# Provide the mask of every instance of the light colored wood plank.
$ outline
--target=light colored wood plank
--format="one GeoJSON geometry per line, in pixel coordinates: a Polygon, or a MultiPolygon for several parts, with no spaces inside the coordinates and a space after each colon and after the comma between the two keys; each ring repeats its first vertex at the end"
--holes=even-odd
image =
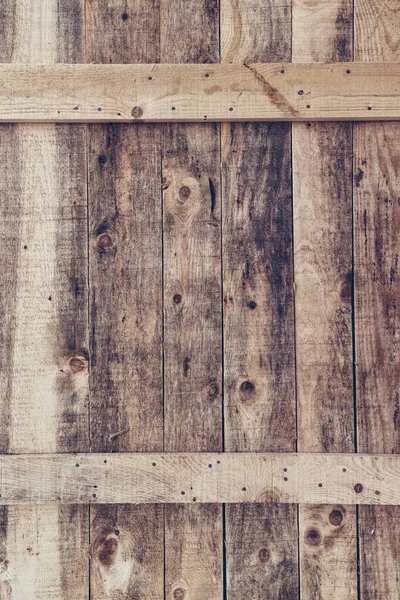
{"type": "MultiPolygon", "coordinates": [[[[353,452],[355,447],[353,381],[352,312],[352,127],[349,123],[317,123],[310,121],[306,124],[293,124],[293,168],[295,308],[296,344],[296,374],[298,409],[298,450],[302,452],[353,452]]],[[[357,598],[357,558],[356,509],[350,506],[328,506],[320,505],[299,508],[301,599],[337,600],[357,598]]],[[[340,61],[335,66],[352,77],[353,64],[339,64],[352,59],[352,0],[325,0],[319,1],[293,0],[293,61],[340,61]]]]}
{"type": "MultiPolygon", "coordinates": [[[[8,371],[5,426],[9,428],[3,452],[65,452],[88,450],[87,288],[86,179],[84,130],[81,126],[26,125],[2,130],[0,137],[1,155],[12,155],[2,164],[1,210],[8,228],[3,234],[3,253],[14,252],[13,260],[7,259],[9,270],[2,292],[6,297],[7,318],[0,323],[13,328],[6,334],[8,371]],[[3,175],[3,168],[9,168],[14,174],[3,175]]],[[[88,507],[86,506],[11,507],[2,511],[0,597],[13,600],[27,597],[37,600],[60,598],[64,600],[83,600],[87,597],[88,583],[87,553],[88,545],[88,507]]],[[[1,21],[9,28],[2,41],[2,59],[18,63],[83,62],[83,3],[79,0],[70,2],[68,16],[54,0],[26,0],[22,2],[5,1],[1,3],[1,21]]]]}
{"type": "MultiPolygon", "coordinates": [[[[146,125],[136,128],[126,124],[97,125],[88,127],[89,176],[88,180],[90,248],[89,252],[91,359],[90,383],[91,413],[91,450],[116,452],[163,451],[162,362],[162,267],[161,134],[159,126],[146,125]]],[[[90,600],[134,600],[152,600],[163,597],[164,583],[164,508],[160,505],[133,506],[128,504],[91,507],[91,573],[90,600]]],[[[87,30],[87,60],[91,63],[129,63],[158,61],[160,52],[159,5],[146,0],[86,2],[87,30]]]]}
{"type": "Polygon", "coordinates": [[[300,451],[353,451],[355,441],[353,395],[352,314],[352,134],[351,123],[310,123],[306,125],[296,123],[293,128],[294,210],[294,259],[296,300],[296,372],[298,403],[298,443],[300,451]]]}
{"type": "Polygon", "coordinates": [[[395,120],[400,119],[400,67],[398,63],[305,64],[262,63],[241,65],[162,64],[120,65],[0,65],[0,122],[107,122],[232,121],[395,120]]]}
{"type": "MultiPolygon", "coordinates": [[[[236,123],[222,125],[222,153],[224,333],[225,449],[229,451],[290,451],[296,448],[295,386],[294,359],[291,170],[290,123],[236,123]]],[[[247,597],[259,599],[267,597],[271,600],[298,598],[298,563],[297,506],[261,504],[230,505],[226,506],[226,558],[227,600],[238,600],[247,597]]],[[[223,0],[221,4],[222,60],[225,64],[258,61],[291,61],[291,3],[272,0],[223,0]]]]}
{"type": "Polygon", "coordinates": [[[98,453],[35,455],[0,455],[1,492],[3,504],[78,503],[102,504],[133,503],[174,503],[194,505],[198,503],[249,503],[360,504],[400,504],[400,456],[330,453],[192,453],[98,453]]]}
{"type": "MultiPolygon", "coordinates": [[[[400,281],[398,268],[400,241],[400,151],[399,144],[400,128],[398,123],[372,124],[354,125],[354,214],[355,280],[355,330],[356,350],[358,447],[361,452],[381,452],[400,453],[399,414],[400,298],[400,281]]],[[[381,508],[359,507],[360,536],[360,597],[372,600],[397,600],[399,593],[398,582],[400,578],[398,533],[400,520],[400,507],[381,508]]],[[[400,5],[397,1],[355,0],[355,59],[362,61],[400,61],[400,5]]]]}
{"type": "MultiPolygon", "coordinates": [[[[164,291],[164,451],[215,451],[222,450],[222,383],[221,262],[220,138],[218,125],[173,124],[163,127],[162,176],[163,193],[164,291]]],[[[188,488],[187,494],[192,506],[167,506],[165,526],[165,600],[223,600],[223,569],[222,506],[196,505],[188,488]]],[[[217,0],[171,0],[162,3],[161,20],[161,61],[174,63],[219,62],[219,16],[217,0]]],[[[211,65],[198,66],[202,80],[209,81],[205,74],[211,65]]]]}

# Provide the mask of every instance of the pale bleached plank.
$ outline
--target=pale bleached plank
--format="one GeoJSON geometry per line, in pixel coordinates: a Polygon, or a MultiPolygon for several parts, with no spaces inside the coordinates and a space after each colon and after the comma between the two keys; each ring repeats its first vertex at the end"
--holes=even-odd
{"type": "MultiPolygon", "coordinates": [[[[298,450],[302,452],[352,452],[354,447],[352,324],[352,125],[348,123],[315,123],[310,120],[307,124],[293,124],[293,172],[295,309],[296,349],[296,375],[298,410],[298,450]]],[[[319,505],[299,507],[300,567],[301,598],[317,597],[323,600],[357,599],[356,509],[350,506],[331,507],[319,505]],[[336,517],[330,518],[333,509],[336,517]]],[[[352,78],[353,64],[346,62],[352,60],[352,0],[293,0],[293,59],[297,64],[303,61],[340,62],[334,66],[352,78]]]]}
{"type": "Polygon", "coordinates": [[[0,65],[0,122],[22,122],[26,121],[55,122],[213,121],[240,121],[377,120],[400,119],[400,67],[398,63],[307,64],[261,63],[242,65],[203,65],[199,64],[125,65],[0,65]]]}
{"type": "MultiPolygon", "coordinates": [[[[6,311],[6,319],[0,325],[0,339],[6,333],[6,398],[5,440],[0,444],[3,452],[71,452],[88,450],[87,280],[87,247],[85,145],[84,129],[78,125],[64,126],[29,124],[2,130],[0,137],[1,155],[12,154],[1,166],[1,213],[6,216],[2,239],[2,254],[14,254],[7,261],[7,279],[2,281],[2,304],[6,311]]],[[[88,507],[71,505],[62,507],[54,506],[15,506],[2,509],[0,584],[0,597],[15,600],[29,598],[33,600],[82,600],[87,598],[88,582],[87,554],[88,544],[88,507]]],[[[55,0],[6,0],[1,3],[0,19],[8,29],[2,40],[1,57],[14,63],[38,63],[75,62],[83,60],[83,1],[74,0],[68,4],[68,12],[55,0]]]]}
{"type": "Polygon", "coordinates": [[[80,503],[98,504],[117,503],[180,503],[193,505],[199,503],[237,503],[262,502],[317,504],[371,504],[380,505],[400,503],[400,456],[331,453],[113,453],[22,455],[4,455],[0,457],[1,495],[3,504],[80,503]]]}

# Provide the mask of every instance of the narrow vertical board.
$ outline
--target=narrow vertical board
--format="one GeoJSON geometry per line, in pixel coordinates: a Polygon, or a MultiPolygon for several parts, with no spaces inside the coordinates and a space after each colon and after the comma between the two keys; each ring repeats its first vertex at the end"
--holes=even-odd
{"type": "MultiPolygon", "coordinates": [[[[354,235],[355,257],[355,330],[356,352],[358,448],[360,452],[400,453],[400,448],[400,400],[399,367],[400,345],[400,283],[399,272],[400,224],[400,149],[399,145],[400,123],[362,123],[354,125],[354,235]]],[[[359,507],[360,531],[360,599],[365,600],[394,600],[398,598],[400,574],[399,560],[400,554],[399,535],[400,507],[359,507]]],[[[396,0],[389,0],[383,3],[376,0],[355,0],[355,61],[400,61],[400,45],[398,33],[400,25],[400,6],[396,0]]]]}
{"type": "MultiPolygon", "coordinates": [[[[296,368],[298,412],[298,450],[314,452],[353,452],[355,443],[353,397],[352,298],[352,127],[350,123],[306,123],[293,125],[294,278],[295,282],[296,368]]],[[[301,597],[337,600],[357,598],[357,548],[355,507],[333,507],[321,506],[299,507],[301,597]]],[[[316,3],[305,0],[293,0],[293,61],[335,62],[352,60],[352,0],[324,0],[316,3]]]]}
{"type": "MultiPolygon", "coordinates": [[[[222,350],[221,293],[220,144],[219,125],[205,124],[176,124],[164,126],[162,161],[164,248],[164,445],[165,451],[205,451],[222,449],[222,350]]],[[[166,566],[165,600],[223,600],[222,550],[222,506],[195,505],[195,497],[192,506],[166,506],[166,566]]],[[[218,0],[172,0],[162,5],[161,22],[161,61],[165,63],[219,62],[218,0]]]]}
{"type": "MultiPolygon", "coordinates": [[[[157,451],[163,448],[162,369],[162,223],[161,212],[160,129],[154,125],[90,125],[88,143],[89,165],[88,191],[89,195],[89,237],[90,333],[91,451],[157,451]]],[[[163,597],[164,577],[164,513],[161,505],[92,507],[91,512],[91,600],[124,599],[152,600],[163,597]]],[[[103,63],[155,62],[159,60],[159,2],[106,0],[94,3],[87,0],[87,62],[103,63]]]]}
{"type": "MultiPolygon", "coordinates": [[[[86,170],[85,163],[85,131],[83,126],[28,125],[2,128],[0,132],[1,173],[0,206],[4,227],[1,242],[6,260],[2,283],[4,317],[0,326],[1,346],[7,353],[2,361],[5,391],[1,396],[2,422],[0,447],[2,452],[16,453],[71,452],[88,450],[88,383],[86,170]]],[[[0,597],[9,600],[62,598],[66,600],[82,600],[87,597],[88,581],[87,557],[88,539],[88,512],[85,506],[55,506],[27,507],[17,506],[2,510],[1,533],[0,597]]],[[[3,2],[0,10],[2,26],[1,60],[13,62],[82,62],[84,42],[83,4],[78,0],[72,3],[67,15],[54,0],[28,1],[23,3],[3,2]]]]}
{"type": "MultiPolygon", "coordinates": [[[[293,299],[291,169],[290,124],[237,124],[222,124],[222,153],[224,329],[225,447],[228,451],[288,451],[296,448],[293,299]]],[[[246,597],[294,600],[298,595],[297,511],[295,505],[228,505],[226,511],[226,532],[227,600],[239,600],[246,597]]],[[[291,2],[258,2],[222,0],[221,11],[222,61],[233,63],[256,61],[291,61],[291,2]]]]}

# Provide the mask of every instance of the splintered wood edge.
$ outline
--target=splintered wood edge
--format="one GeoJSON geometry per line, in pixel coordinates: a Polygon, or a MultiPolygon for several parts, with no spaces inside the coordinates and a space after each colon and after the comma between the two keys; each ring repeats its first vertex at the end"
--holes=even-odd
{"type": "Polygon", "coordinates": [[[216,503],[271,503],[328,504],[365,504],[400,505],[400,456],[393,455],[265,453],[218,453],[165,454],[147,453],[87,454],[18,455],[4,455],[0,456],[1,492],[0,502],[4,505],[61,503],[66,504],[216,503]]]}
{"type": "Polygon", "coordinates": [[[0,122],[142,122],[273,121],[400,120],[400,63],[345,63],[323,64],[263,63],[242,65],[216,64],[173,64],[102,65],[96,64],[67,64],[45,65],[0,64],[0,122]]]}

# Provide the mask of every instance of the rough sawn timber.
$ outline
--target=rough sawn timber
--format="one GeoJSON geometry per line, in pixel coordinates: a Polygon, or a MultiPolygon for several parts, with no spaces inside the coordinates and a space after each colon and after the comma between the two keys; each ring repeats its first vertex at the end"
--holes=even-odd
{"type": "MultiPolygon", "coordinates": [[[[352,123],[316,123],[293,123],[293,170],[295,309],[298,452],[353,452],[355,447],[353,381],[352,314],[352,123]]],[[[301,597],[322,600],[357,600],[357,559],[356,508],[342,504],[333,507],[321,504],[299,507],[301,597]]],[[[293,60],[297,62],[308,61],[333,62],[350,77],[353,71],[352,58],[352,0],[346,0],[293,0],[293,60]]]]}
{"type": "MultiPolygon", "coordinates": [[[[92,452],[142,452],[163,450],[162,364],[162,226],[160,150],[161,146],[160,127],[146,124],[138,128],[123,123],[93,124],[88,127],[89,270],[90,342],[90,428],[92,452]]],[[[151,600],[164,597],[164,506],[150,504],[138,506],[120,503],[115,505],[98,505],[90,509],[91,562],[90,600],[129,599],[151,600]]],[[[87,36],[86,58],[89,63],[128,63],[157,61],[159,57],[159,5],[141,0],[134,0],[130,3],[127,20],[121,19],[120,0],[86,0],[87,36]],[[140,36],[132,35],[131,22],[140,21],[140,36]]]]}
{"type": "Polygon", "coordinates": [[[77,454],[25,455],[0,455],[1,491],[3,505],[56,503],[61,504],[175,503],[195,506],[199,503],[290,503],[315,504],[362,504],[387,505],[400,503],[400,455],[384,455],[316,453],[89,453],[77,454]]]}
{"type": "Polygon", "coordinates": [[[257,121],[362,120],[392,120],[400,118],[400,67],[399,63],[293,64],[282,62],[239,65],[213,64],[130,64],[50,65],[0,64],[0,122],[84,122],[257,121]]]}
{"type": "MultiPolygon", "coordinates": [[[[225,450],[229,452],[276,452],[293,451],[296,445],[295,366],[292,225],[291,123],[223,123],[222,128],[222,264],[224,299],[224,406],[225,450]]],[[[298,554],[297,507],[293,504],[261,504],[239,503],[226,505],[226,564],[227,600],[241,600],[246,597],[293,600],[298,599],[298,554]]],[[[259,0],[222,0],[221,5],[221,60],[224,64],[291,60],[291,1],[259,0]]]]}

